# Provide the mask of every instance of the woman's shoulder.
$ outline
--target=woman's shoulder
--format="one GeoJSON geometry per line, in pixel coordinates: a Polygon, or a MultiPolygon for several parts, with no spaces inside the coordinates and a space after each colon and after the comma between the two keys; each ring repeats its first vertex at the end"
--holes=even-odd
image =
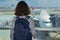
{"type": "Polygon", "coordinates": [[[33,21],[34,20],[33,17],[29,16],[29,21],[33,21]]]}

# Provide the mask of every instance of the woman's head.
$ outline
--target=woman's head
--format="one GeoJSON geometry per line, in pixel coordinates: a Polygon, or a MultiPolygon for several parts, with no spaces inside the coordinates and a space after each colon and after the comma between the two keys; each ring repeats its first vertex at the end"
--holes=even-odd
{"type": "Polygon", "coordinates": [[[21,16],[30,14],[30,10],[26,2],[22,1],[20,1],[17,5],[15,11],[15,15],[17,16],[21,16]]]}

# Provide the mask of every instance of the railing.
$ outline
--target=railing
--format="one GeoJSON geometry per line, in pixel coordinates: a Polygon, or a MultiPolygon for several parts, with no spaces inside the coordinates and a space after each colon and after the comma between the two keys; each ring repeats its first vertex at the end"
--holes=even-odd
{"type": "Polygon", "coordinates": [[[0,30],[10,30],[10,28],[7,28],[3,27],[5,28],[0,28],[0,30]]]}
{"type": "MultiPolygon", "coordinates": [[[[56,31],[60,32],[60,28],[41,28],[37,27],[34,29],[41,31],[56,31]]],[[[0,30],[10,30],[10,28],[7,28],[3,27],[5,28],[0,28],[0,30]]]]}
{"type": "Polygon", "coordinates": [[[43,31],[55,31],[60,32],[60,28],[35,28],[36,30],[43,31]]]}

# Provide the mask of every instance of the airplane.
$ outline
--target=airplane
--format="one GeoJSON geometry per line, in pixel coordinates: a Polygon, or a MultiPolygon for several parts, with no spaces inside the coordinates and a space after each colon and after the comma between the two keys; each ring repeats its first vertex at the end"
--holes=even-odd
{"type": "Polygon", "coordinates": [[[45,28],[50,28],[51,27],[52,29],[52,23],[50,19],[50,16],[46,9],[45,10],[42,6],[42,8],[36,9],[37,8],[32,8],[30,9],[32,13],[31,16],[33,16],[34,19],[37,25],[39,24],[39,26],[45,28]],[[39,23],[38,22],[39,20],[39,23]]]}
{"type": "Polygon", "coordinates": [[[42,28],[52,28],[52,23],[50,19],[50,15],[48,13],[45,9],[41,9],[39,20],[39,23],[42,28]]]}

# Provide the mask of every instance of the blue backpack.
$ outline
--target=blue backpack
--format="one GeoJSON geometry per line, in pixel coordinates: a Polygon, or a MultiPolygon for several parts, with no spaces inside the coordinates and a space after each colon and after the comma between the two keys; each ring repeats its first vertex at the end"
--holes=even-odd
{"type": "Polygon", "coordinates": [[[29,23],[28,18],[29,20],[30,16],[25,16],[27,17],[23,18],[16,17],[15,25],[14,30],[14,39],[12,40],[28,40],[32,38],[32,36],[31,31],[29,27],[29,23]]]}

